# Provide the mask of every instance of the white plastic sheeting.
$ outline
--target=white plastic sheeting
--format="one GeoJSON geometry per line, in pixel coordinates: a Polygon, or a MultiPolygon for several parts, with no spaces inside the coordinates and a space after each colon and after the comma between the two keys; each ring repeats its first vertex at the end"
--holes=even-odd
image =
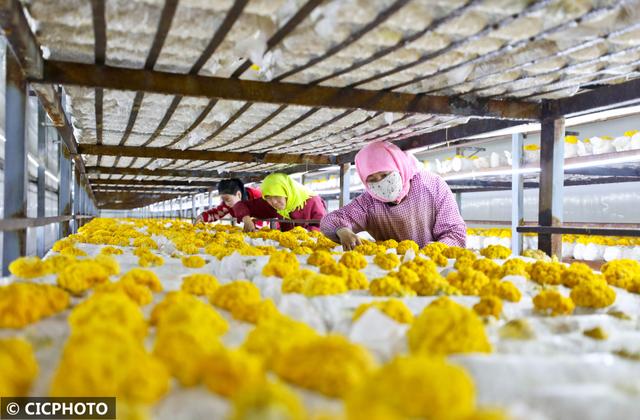
{"type": "MultiPolygon", "coordinates": [[[[640,183],[620,183],[565,187],[564,194],[564,222],[640,223],[640,214],[637,210],[640,206],[640,183]]],[[[492,192],[462,193],[462,216],[468,220],[511,220],[511,191],[497,191],[492,192]]],[[[636,114],[630,116],[567,127],[567,131],[577,131],[581,140],[595,136],[618,136],[629,130],[640,129],[640,120],[636,114]]],[[[537,221],[538,189],[527,189],[524,193],[524,216],[527,221],[537,221]]],[[[500,154],[505,150],[510,150],[510,136],[502,139],[476,145],[487,149],[478,156],[488,155],[493,152],[500,154]]],[[[428,154],[419,154],[421,161],[428,160],[432,162],[437,158],[443,160],[455,154],[455,148],[448,151],[428,154]]],[[[526,136],[524,144],[539,144],[539,132],[526,136]]]]}
{"type": "MultiPolygon", "coordinates": [[[[606,184],[582,186],[566,187],[564,201],[564,221],[569,222],[619,223],[640,223],[640,214],[637,210],[640,206],[640,183],[623,183],[621,184],[606,184]]],[[[508,221],[511,217],[511,191],[506,191],[467,193],[462,195],[462,215],[465,220],[485,220],[508,221]]],[[[529,189],[524,191],[524,216],[526,221],[536,221],[538,214],[538,189],[529,189]]]]}

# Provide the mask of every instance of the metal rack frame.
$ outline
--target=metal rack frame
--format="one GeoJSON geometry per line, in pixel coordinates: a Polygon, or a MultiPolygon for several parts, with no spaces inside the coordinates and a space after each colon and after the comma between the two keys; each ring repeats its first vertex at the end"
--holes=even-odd
{"type": "MultiPolygon", "coordinates": [[[[545,228],[561,225],[563,119],[568,116],[640,102],[640,79],[600,87],[563,99],[532,102],[539,95],[589,83],[579,76],[569,79],[558,78],[538,92],[518,99],[513,89],[499,98],[441,93],[451,92],[455,84],[417,94],[396,90],[425,79],[441,76],[464,65],[477,65],[578,25],[585,20],[624,5],[624,0],[596,7],[576,19],[544,29],[528,39],[508,40],[496,50],[458,63],[445,65],[434,73],[418,76],[376,91],[362,89],[357,87],[408,69],[463,46],[514,23],[517,19],[537,13],[550,4],[549,0],[534,1],[519,12],[489,23],[476,34],[456,40],[447,46],[425,54],[414,60],[342,87],[328,86],[322,83],[359,68],[396,51],[425,34],[445,25],[480,4],[480,0],[471,0],[416,32],[366,58],[357,60],[349,66],[304,85],[284,82],[286,77],[312,67],[352,45],[407,4],[406,0],[395,1],[346,39],[308,62],[264,82],[239,79],[252,64],[248,58],[227,78],[200,76],[199,72],[216,51],[244,10],[248,0],[236,0],[196,61],[186,74],[162,72],[154,69],[177,8],[177,0],[165,0],[152,45],[141,69],[106,66],[107,33],[104,0],[91,0],[94,38],[94,64],[45,60],[19,0],[0,0],[0,23],[14,57],[11,83],[13,95],[7,90],[7,109],[18,110],[27,82],[38,96],[74,163],[74,181],[81,187],[73,203],[67,199],[71,176],[61,175],[60,198],[65,214],[81,214],[88,205],[125,209],[144,208],[159,201],[204,192],[173,178],[237,176],[256,180],[276,170],[296,172],[323,165],[341,165],[341,205],[348,201],[348,168],[358,148],[372,139],[390,139],[404,150],[456,141],[533,121],[542,123],[539,229],[540,247],[547,252],[557,251],[557,238],[545,228]],[[382,130],[378,127],[347,146],[296,144],[290,139],[276,144],[283,152],[266,149],[247,151],[248,145],[232,150],[237,141],[270,122],[291,105],[304,105],[311,109],[249,146],[255,145],[297,126],[316,112],[326,108],[343,109],[341,113],[301,134],[302,138],[334,124],[358,109],[369,110],[376,116],[384,112],[398,112],[405,115],[427,114],[423,120],[409,128],[382,130]],[[66,113],[59,84],[92,87],[95,93],[96,144],[78,144],[66,113]],[[104,89],[130,90],[136,92],[122,137],[117,145],[104,145],[104,89]],[[174,95],[156,129],[141,146],[127,145],[146,93],[174,95]],[[200,143],[183,150],[171,148],[191,133],[206,117],[220,99],[242,100],[246,103],[223,124],[200,143]],[[207,97],[209,102],[188,128],[167,145],[158,148],[153,144],[186,96],[207,97]],[[256,103],[277,104],[277,108],[255,126],[213,150],[199,150],[237,120],[256,103]],[[454,116],[433,127],[422,128],[418,125],[441,115],[454,116]],[[97,166],[86,169],[81,155],[98,156],[97,166]],[[156,159],[168,159],[172,162],[158,171],[149,168],[156,159]],[[192,168],[171,168],[182,160],[204,162],[192,168]],[[114,168],[105,168],[99,163],[104,156],[116,156],[114,168]],[[135,175],[156,177],[143,183],[122,179],[135,175]],[[206,167],[211,162],[239,162],[235,165],[206,167]],[[122,157],[134,158],[126,167],[116,167],[122,157]],[[139,158],[150,159],[140,168],[132,168],[139,158]],[[89,175],[108,175],[106,181],[89,175]]],[[[320,0],[308,0],[267,40],[267,51],[277,46],[320,6],[320,0]]],[[[552,55],[513,65],[522,67],[605,42],[608,37],[637,29],[634,25],[581,42],[552,55]]],[[[7,128],[7,147],[19,157],[22,122],[17,118],[7,128]]],[[[16,185],[13,204],[5,207],[10,217],[20,219],[23,211],[21,198],[25,193],[16,185]]],[[[20,246],[11,245],[9,255],[18,255],[20,246]]],[[[19,172],[19,158],[7,173],[19,172]]],[[[595,83],[608,83],[612,77],[603,77],[595,83]]],[[[491,74],[473,75],[475,81],[491,74]]],[[[606,56],[624,53],[618,50],[606,56]]],[[[511,184],[523,184],[515,178],[511,184]]],[[[355,125],[366,124],[367,119],[355,125]]]]}
{"type": "Polygon", "coordinates": [[[58,239],[78,230],[86,220],[95,216],[97,211],[88,182],[82,176],[77,163],[71,163],[71,153],[66,142],[62,141],[60,131],[68,135],[71,131],[59,130],[54,139],[47,127],[47,118],[41,105],[38,108],[37,138],[38,143],[37,196],[37,217],[27,217],[27,198],[28,186],[30,182],[27,159],[27,146],[26,137],[27,83],[17,59],[7,46],[2,45],[6,50],[6,117],[6,135],[4,163],[4,218],[0,219],[0,230],[2,234],[3,248],[2,265],[3,275],[8,275],[8,265],[15,259],[26,254],[27,242],[27,229],[36,228],[37,255],[43,256],[45,252],[45,241],[43,227],[53,224],[59,224],[58,239]],[[45,193],[47,189],[45,178],[47,144],[57,141],[61,144],[58,149],[59,167],[57,196],[58,200],[58,216],[45,217],[45,193]]]}

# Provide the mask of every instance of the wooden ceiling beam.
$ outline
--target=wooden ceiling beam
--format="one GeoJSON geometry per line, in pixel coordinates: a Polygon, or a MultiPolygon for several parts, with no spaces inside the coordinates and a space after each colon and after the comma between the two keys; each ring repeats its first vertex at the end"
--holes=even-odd
{"type": "Polygon", "coordinates": [[[78,153],[86,155],[111,156],[146,158],[154,158],[199,161],[243,162],[254,163],[309,164],[331,165],[335,162],[335,156],[321,155],[283,154],[265,153],[232,152],[222,151],[196,150],[186,150],[150,147],[128,146],[111,146],[91,144],[80,144],[78,147],[78,153]]]}
{"type": "Polygon", "coordinates": [[[537,120],[540,116],[540,104],[515,100],[501,100],[412,94],[385,90],[381,91],[279,82],[268,82],[204,76],[193,74],[180,74],[144,69],[131,69],[100,65],[54,61],[45,61],[43,65],[43,77],[32,77],[29,81],[108,89],[135,91],[139,92],[212,98],[252,102],[327,108],[348,109],[360,109],[379,112],[414,113],[465,116],[479,116],[508,119],[529,120],[537,120]]]}

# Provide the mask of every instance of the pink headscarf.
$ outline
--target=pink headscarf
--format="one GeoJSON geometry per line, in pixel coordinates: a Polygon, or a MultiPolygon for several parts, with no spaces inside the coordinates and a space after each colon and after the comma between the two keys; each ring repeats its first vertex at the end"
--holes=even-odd
{"type": "Polygon", "coordinates": [[[376,196],[369,188],[366,181],[367,177],[373,173],[385,171],[398,171],[403,182],[403,188],[397,201],[399,202],[409,193],[410,181],[414,175],[420,171],[416,163],[416,159],[408,155],[398,147],[390,142],[380,142],[370,143],[358,152],[355,158],[356,169],[361,180],[367,191],[375,198],[383,201],[381,198],[376,196]]]}

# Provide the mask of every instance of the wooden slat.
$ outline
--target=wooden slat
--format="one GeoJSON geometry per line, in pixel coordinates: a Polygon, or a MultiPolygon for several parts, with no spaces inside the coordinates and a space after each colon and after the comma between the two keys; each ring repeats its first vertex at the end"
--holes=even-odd
{"type": "MultiPolygon", "coordinates": [[[[375,27],[382,23],[390,16],[406,4],[407,0],[398,0],[388,8],[381,12],[373,21],[366,25],[361,29],[353,33],[344,41],[330,48],[326,53],[311,60],[303,66],[298,67],[290,71],[275,77],[273,81],[279,81],[287,77],[292,74],[299,72],[335,54],[355,42],[375,27]]],[[[274,35],[267,43],[267,51],[275,46],[283,39],[317,7],[321,3],[320,1],[310,0],[279,30],[274,35]]],[[[252,132],[263,126],[286,108],[284,104],[249,130],[228,142],[222,144],[218,147],[229,147],[252,132]]],[[[241,67],[236,70],[231,77],[238,77],[250,67],[250,61],[246,60],[241,67]]],[[[261,139],[257,142],[253,142],[252,145],[264,140],[261,139]]]]}
{"type": "MultiPolygon", "coordinates": [[[[549,38],[553,38],[554,34],[573,29],[582,22],[587,22],[592,19],[596,21],[628,2],[628,0],[618,0],[610,3],[605,3],[600,7],[594,7],[585,14],[574,19],[546,29],[531,37],[508,43],[496,50],[478,56],[470,60],[466,60],[451,66],[440,68],[438,72],[430,77],[453,71],[463,66],[475,66],[479,68],[486,62],[521,49],[525,51],[526,47],[549,38]]],[[[485,66],[492,71],[457,83],[436,87],[421,93],[429,94],[456,87],[466,83],[473,83],[477,85],[480,81],[498,74],[525,69],[530,66],[552,59],[568,56],[575,52],[588,49],[603,41],[603,39],[595,39],[588,37],[586,41],[541,57],[531,57],[525,52],[523,53],[529,60],[509,67],[491,66],[485,66]]],[[[615,38],[624,34],[628,29],[607,33],[604,38],[615,38]]],[[[410,83],[414,83],[420,80],[413,79],[410,83]]],[[[472,89],[468,94],[478,89],[472,89]]]]}
{"type": "Polygon", "coordinates": [[[105,4],[104,0],[91,0],[91,4],[94,36],[94,47],[95,63],[101,65],[105,63],[106,57],[106,29],[105,8],[105,4]]]}
{"type": "MultiPolygon", "coordinates": [[[[197,74],[223,41],[225,37],[239,17],[249,0],[236,0],[223,21],[217,29],[207,46],[191,68],[188,74],[197,74]]],[[[181,101],[183,97],[182,95],[175,95],[170,105],[167,109],[162,119],[154,132],[142,146],[150,145],[159,135],[170,120],[181,101]]],[[[169,144],[169,146],[177,143],[185,137],[201,123],[218,101],[214,99],[210,101],[188,129],[169,144]]],[[[153,160],[151,160],[144,165],[144,167],[148,166],[153,160]]],[[[133,165],[136,159],[134,159],[129,166],[133,165]]]]}
{"type": "Polygon", "coordinates": [[[270,121],[287,108],[287,105],[282,105],[276,109],[276,110],[266,117],[260,122],[252,127],[248,130],[241,134],[237,136],[228,142],[218,146],[220,148],[232,148],[234,144],[250,134],[261,128],[270,121]]]}
{"type": "MultiPolygon", "coordinates": [[[[558,69],[554,68],[550,70],[530,75],[525,73],[521,74],[519,78],[512,80],[507,80],[489,85],[480,85],[470,90],[464,92],[465,95],[475,95],[479,92],[504,86],[508,90],[504,93],[488,95],[479,95],[485,97],[491,97],[522,96],[513,94],[528,91],[538,88],[542,88],[532,95],[527,95],[523,97],[531,97],[545,94],[546,89],[560,83],[565,83],[569,80],[582,79],[585,75],[581,74],[571,79],[569,79],[564,75],[574,73],[575,71],[595,64],[599,65],[622,56],[633,55],[640,51],[640,46],[636,45],[625,49],[617,51],[585,61],[581,61],[566,65],[558,69]],[[516,89],[509,89],[510,85],[518,85],[520,81],[527,79],[528,80],[541,78],[542,79],[551,75],[557,79],[550,83],[546,81],[538,84],[528,83],[516,89]]],[[[634,63],[625,63],[618,66],[606,66],[597,71],[588,73],[588,77],[602,74],[611,75],[613,70],[620,68],[626,68],[634,63]]]]}
{"type": "MultiPolygon", "coordinates": [[[[491,119],[477,119],[461,125],[450,127],[411,137],[393,143],[404,150],[416,149],[427,146],[466,138],[519,125],[520,123],[512,121],[497,120],[491,119]]],[[[354,151],[338,156],[337,160],[338,164],[354,162],[353,161],[358,151],[354,151]]]]}
{"type": "Polygon", "coordinates": [[[223,21],[201,55],[191,68],[188,74],[197,74],[217,49],[223,41],[225,37],[239,17],[249,0],[236,0],[223,21]]]}
{"type": "MultiPolygon", "coordinates": [[[[412,42],[420,38],[428,33],[433,32],[441,26],[451,22],[469,10],[469,9],[482,2],[482,0],[470,0],[443,17],[436,19],[420,31],[416,32],[405,37],[392,46],[380,50],[369,57],[355,62],[350,65],[331,74],[320,78],[313,81],[313,83],[321,83],[327,80],[337,77],[355,70],[377,60],[402,48],[404,48],[412,42]]],[[[285,73],[286,76],[290,75],[285,73]]]]}
{"type": "MultiPolygon", "coordinates": [[[[43,60],[40,47],[37,42],[35,37],[30,28],[22,6],[18,0],[0,0],[0,25],[10,47],[18,61],[21,72],[27,76],[38,77],[42,76],[42,70],[43,60]]],[[[68,151],[73,155],[76,151],[76,141],[70,124],[63,109],[59,92],[50,84],[32,84],[32,88],[36,92],[43,106],[59,133],[68,151]]],[[[74,156],[75,162],[81,176],[85,178],[84,163],[80,157],[74,156]]],[[[93,194],[89,187],[88,193],[93,199],[93,194]]]]}
{"type": "Polygon", "coordinates": [[[43,80],[31,79],[31,81],[104,88],[201,97],[212,97],[220,99],[344,109],[356,108],[374,111],[406,113],[417,113],[491,117],[512,119],[533,120],[540,118],[539,104],[517,101],[501,101],[495,100],[452,98],[443,96],[416,95],[405,93],[306,85],[277,82],[264,82],[178,74],[142,69],[131,69],[54,61],[45,61],[43,80]]]}
{"type": "MultiPolygon", "coordinates": [[[[356,110],[351,109],[343,112],[322,123],[317,125],[306,131],[295,136],[296,138],[301,139],[333,124],[349,115],[356,110]]],[[[280,147],[290,143],[295,139],[291,138],[275,144],[269,146],[269,150],[275,150],[280,147]]]]}
{"type": "Polygon", "coordinates": [[[239,109],[230,117],[217,129],[198,144],[190,147],[188,149],[194,148],[200,146],[204,146],[208,143],[213,141],[218,135],[232,124],[241,117],[241,115],[253,105],[252,103],[246,103],[239,109]]]}
{"type": "Polygon", "coordinates": [[[182,96],[175,96],[166,111],[162,119],[152,134],[141,146],[146,146],[153,142],[157,138],[167,125],[182,99],[182,96]]]}
{"type": "MultiPolygon", "coordinates": [[[[159,56],[171,26],[178,4],[178,0],[165,0],[165,4],[162,11],[152,45],[148,53],[144,66],[145,69],[152,70],[159,56]]],[[[118,145],[125,145],[131,133],[137,119],[138,114],[144,98],[144,92],[136,92],[133,103],[131,108],[127,125],[120,141],[118,145]]],[[[118,157],[114,163],[114,167],[118,165],[119,159],[118,157]]]]}
{"type": "MultiPolygon", "coordinates": [[[[106,30],[105,7],[104,0],[91,0],[91,4],[94,36],[94,63],[101,65],[105,64],[106,56],[106,30]]],[[[97,144],[103,144],[103,104],[104,92],[102,88],[96,88],[94,91],[94,106],[96,133],[96,140],[97,144]]],[[[101,164],[101,158],[98,158],[98,164],[101,164]]]]}
{"type": "Polygon", "coordinates": [[[129,180],[119,179],[100,179],[90,178],[89,181],[94,185],[121,185],[144,186],[179,186],[202,187],[216,187],[219,182],[203,181],[180,181],[158,180],[147,180],[133,179],[129,180]]]}
{"type": "MultiPolygon", "coordinates": [[[[428,94],[433,94],[464,85],[470,83],[474,84],[476,87],[468,91],[465,90],[465,94],[472,94],[478,91],[507,84],[514,83],[514,80],[491,84],[487,88],[481,82],[491,77],[502,74],[526,69],[528,67],[546,62],[551,60],[568,56],[578,51],[593,47],[606,42],[607,39],[614,39],[634,31],[640,28],[640,23],[636,23],[622,29],[602,35],[598,38],[593,39],[591,38],[563,49],[558,50],[553,54],[536,57],[521,61],[516,60],[513,64],[507,67],[489,67],[486,72],[456,83],[436,87],[421,93],[428,94]]],[[[585,65],[594,64],[602,59],[598,57],[591,60],[577,62],[564,67],[560,70],[565,70],[585,65]]],[[[482,55],[473,60],[472,64],[477,65],[492,58],[482,55]]],[[[549,74],[553,71],[535,74],[538,76],[549,74]]],[[[464,65],[471,64],[465,61],[464,65]]],[[[454,69],[450,68],[446,71],[451,71],[454,69]]]]}
{"type": "MultiPolygon", "coordinates": [[[[144,176],[169,177],[204,178],[214,179],[221,178],[231,175],[231,173],[222,171],[210,170],[192,170],[170,169],[159,169],[133,168],[129,167],[125,168],[115,167],[87,167],[87,173],[92,174],[129,175],[144,176]]],[[[265,172],[232,172],[233,177],[246,178],[265,176],[265,172]]]]}
{"type": "Polygon", "coordinates": [[[319,155],[273,154],[258,154],[235,152],[191,150],[184,150],[160,148],[125,146],[112,146],[88,144],[82,144],[78,146],[78,152],[82,154],[93,155],[154,158],[215,161],[244,162],[279,163],[289,163],[334,164],[334,159],[330,156],[319,155]]]}
{"type": "MultiPolygon", "coordinates": [[[[628,0],[620,0],[600,8],[595,8],[584,15],[552,27],[547,28],[533,36],[523,39],[512,40],[505,43],[499,48],[490,52],[478,56],[472,59],[463,61],[450,66],[444,66],[434,73],[427,75],[422,75],[407,81],[392,85],[387,88],[393,90],[402,88],[429,78],[436,77],[464,66],[471,66],[484,61],[504,56],[518,49],[546,39],[554,35],[573,28],[580,24],[584,20],[603,15],[617,8],[628,0]]],[[[489,25],[479,32],[473,35],[450,44],[441,51],[436,51],[434,56],[430,53],[420,58],[421,63],[425,57],[433,58],[447,51],[452,51],[451,47],[456,48],[475,40],[481,39],[483,36],[512,24],[520,18],[537,14],[551,3],[549,0],[540,0],[531,4],[520,13],[505,18],[501,21],[493,25],[489,25]]],[[[386,75],[402,70],[406,64],[394,69],[386,75]]],[[[369,80],[378,79],[379,74],[369,80]]],[[[363,83],[359,82],[354,85],[363,83]]]]}
{"type": "Polygon", "coordinates": [[[319,111],[319,108],[312,108],[306,112],[295,119],[291,121],[282,127],[267,135],[258,140],[251,143],[247,145],[243,145],[239,150],[244,150],[262,142],[270,139],[280,134],[297,125],[304,120],[308,118],[312,115],[319,111]]]}
{"type": "Polygon", "coordinates": [[[623,83],[599,88],[571,97],[557,100],[550,103],[550,114],[555,116],[568,115],[576,115],[588,112],[594,112],[599,111],[613,107],[620,107],[640,103],[640,78],[623,83]]]}
{"type": "Polygon", "coordinates": [[[178,4],[178,0],[165,0],[165,4],[163,8],[154,39],[145,63],[144,68],[149,69],[153,68],[159,56],[171,26],[178,4]]]}
{"type": "MultiPolygon", "coordinates": [[[[271,36],[267,42],[266,52],[270,50],[277,45],[303,21],[311,14],[314,9],[322,3],[322,0],[308,0],[290,19],[271,36]]],[[[209,142],[214,141],[217,136],[239,118],[254,104],[246,103],[238,110],[218,129],[204,140],[201,144],[205,144],[209,142]]],[[[231,74],[231,79],[238,79],[253,63],[248,59],[231,74]]],[[[225,146],[229,143],[225,143],[219,147],[225,146]]],[[[188,147],[193,149],[197,146],[188,147]]],[[[235,142],[234,138],[230,143],[235,142]]],[[[266,120],[270,119],[268,116],[266,120]]]]}
{"type": "MultiPolygon", "coordinates": [[[[270,50],[277,45],[289,34],[317,8],[324,0],[308,0],[303,6],[299,8],[295,14],[280,28],[276,32],[267,42],[266,52],[270,50]]],[[[233,78],[239,78],[252,64],[251,60],[248,59],[243,62],[243,64],[236,69],[231,76],[233,78]]]]}
{"type": "Polygon", "coordinates": [[[136,92],[130,111],[129,116],[125,130],[118,145],[125,145],[129,137],[137,119],[137,116],[144,98],[144,92],[136,92]]]}
{"type": "Polygon", "coordinates": [[[22,72],[28,77],[41,77],[43,73],[43,60],[40,49],[35,37],[31,31],[19,0],[0,0],[0,24],[3,30],[3,34],[6,38],[10,47],[18,61],[22,72]]]}
{"type": "Polygon", "coordinates": [[[158,202],[177,198],[185,193],[145,193],[121,191],[115,191],[113,192],[102,192],[96,193],[97,197],[97,204],[100,209],[130,209],[142,207],[158,202]]]}
{"type": "Polygon", "coordinates": [[[127,187],[123,186],[116,187],[108,185],[106,186],[102,186],[96,187],[96,194],[101,193],[136,193],[147,194],[170,193],[185,195],[201,193],[207,191],[207,188],[194,188],[194,189],[170,187],[152,186],[148,187],[142,186],[138,187],[132,186],[127,187]]]}

